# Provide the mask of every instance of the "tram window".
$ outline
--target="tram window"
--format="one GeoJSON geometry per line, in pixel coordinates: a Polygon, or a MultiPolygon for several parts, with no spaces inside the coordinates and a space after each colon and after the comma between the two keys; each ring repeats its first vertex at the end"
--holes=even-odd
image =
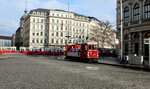
{"type": "Polygon", "coordinates": [[[87,50],[87,45],[84,45],[82,46],[81,47],[82,50],[87,50]]]}
{"type": "Polygon", "coordinates": [[[96,50],[97,48],[97,46],[95,45],[89,45],[89,50],[96,50]]]}

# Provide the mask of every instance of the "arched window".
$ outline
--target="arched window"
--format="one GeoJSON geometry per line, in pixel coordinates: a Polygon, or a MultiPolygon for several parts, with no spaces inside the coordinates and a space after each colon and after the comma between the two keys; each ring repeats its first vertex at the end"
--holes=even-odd
{"type": "Polygon", "coordinates": [[[135,39],[139,38],[139,36],[140,35],[136,34],[134,36],[135,39]]]}
{"type": "Polygon", "coordinates": [[[124,12],[124,23],[125,23],[129,22],[129,7],[125,7],[124,12]]]}
{"type": "Polygon", "coordinates": [[[126,34],[124,37],[125,40],[128,40],[129,38],[130,37],[126,34]]]}
{"type": "Polygon", "coordinates": [[[139,20],[140,16],[140,8],[138,3],[136,3],[133,7],[133,21],[135,21],[139,20]]]}
{"type": "Polygon", "coordinates": [[[145,18],[150,18],[150,0],[146,0],[145,4],[144,5],[144,14],[145,18]]]}

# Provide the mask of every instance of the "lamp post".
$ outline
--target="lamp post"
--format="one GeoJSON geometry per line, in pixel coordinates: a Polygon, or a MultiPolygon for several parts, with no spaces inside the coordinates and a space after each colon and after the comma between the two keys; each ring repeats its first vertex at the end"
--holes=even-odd
{"type": "Polygon", "coordinates": [[[121,42],[120,40],[121,44],[121,60],[122,62],[123,54],[123,12],[122,14],[123,9],[122,4],[122,0],[120,0],[120,7],[121,11],[120,9],[121,13],[120,11],[121,15],[121,30],[120,28],[121,32],[121,42]]]}
{"type": "Polygon", "coordinates": [[[69,2],[68,5],[68,30],[67,28],[68,31],[66,36],[64,36],[68,38],[68,42],[66,43],[69,43],[69,38],[71,37],[69,33],[70,28],[69,25],[70,24],[69,21],[69,2]]]}

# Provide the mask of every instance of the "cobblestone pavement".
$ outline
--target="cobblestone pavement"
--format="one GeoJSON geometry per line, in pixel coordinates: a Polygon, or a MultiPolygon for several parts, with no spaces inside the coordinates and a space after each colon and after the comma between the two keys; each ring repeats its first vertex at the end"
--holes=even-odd
{"type": "Polygon", "coordinates": [[[150,72],[147,71],[135,70],[124,68],[113,66],[98,64],[90,64],[81,62],[77,62],[62,60],[61,58],[55,59],[55,57],[32,56],[31,56],[20,56],[22,57],[8,58],[4,60],[0,60],[0,89],[150,89],[150,72]]]}

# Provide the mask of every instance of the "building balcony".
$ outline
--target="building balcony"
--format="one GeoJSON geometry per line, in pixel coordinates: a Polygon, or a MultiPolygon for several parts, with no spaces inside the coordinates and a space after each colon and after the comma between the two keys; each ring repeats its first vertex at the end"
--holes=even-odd
{"type": "Polygon", "coordinates": [[[131,21],[131,25],[135,24],[139,24],[139,21],[137,20],[135,21],[131,21]]]}
{"type": "Polygon", "coordinates": [[[146,22],[150,22],[150,18],[145,18],[147,19],[143,18],[142,21],[142,23],[146,22]]]}
{"type": "Polygon", "coordinates": [[[123,24],[125,28],[131,28],[129,27],[139,26],[146,25],[150,24],[150,18],[145,18],[147,19],[144,18],[139,20],[133,21],[129,21],[131,22],[125,23],[123,24]]]}

